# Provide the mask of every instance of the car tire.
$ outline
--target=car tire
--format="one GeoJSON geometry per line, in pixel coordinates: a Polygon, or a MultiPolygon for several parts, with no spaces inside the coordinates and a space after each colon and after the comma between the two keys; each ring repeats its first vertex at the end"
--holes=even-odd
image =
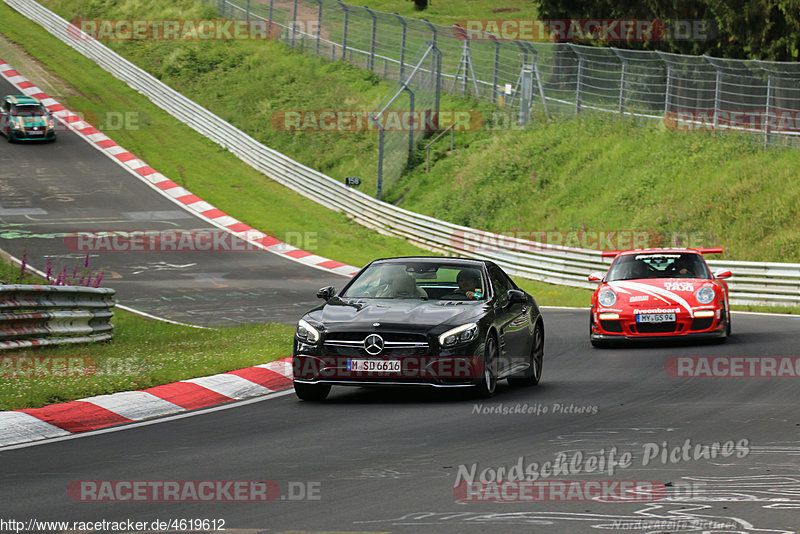
{"type": "Polygon", "coordinates": [[[305,401],[319,402],[325,400],[331,389],[331,384],[307,384],[294,381],[293,383],[295,392],[298,398],[305,401]]]}
{"type": "Polygon", "coordinates": [[[596,348],[608,348],[608,341],[599,340],[592,338],[592,318],[590,313],[589,335],[591,345],[596,348]]]}
{"type": "Polygon", "coordinates": [[[541,379],[542,371],[544,348],[544,329],[541,322],[537,322],[534,328],[533,341],[533,345],[531,351],[530,367],[524,373],[519,376],[513,376],[508,378],[508,384],[516,387],[533,386],[537,385],[541,379]]]}
{"type": "Polygon", "coordinates": [[[481,376],[476,387],[476,393],[479,398],[488,398],[492,397],[495,391],[497,383],[496,365],[497,357],[497,341],[493,334],[489,333],[486,340],[483,362],[483,367],[481,371],[481,376]]]}
{"type": "Polygon", "coordinates": [[[10,133],[6,135],[7,141],[9,144],[14,142],[14,138],[12,134],[10,133]]]}
{"type": "Polygon", "coordinates": [[[731,334],[731,320],[730,313],[728,309],[725,310],[726,316],[726,338],[730,336],[731,334]]]}

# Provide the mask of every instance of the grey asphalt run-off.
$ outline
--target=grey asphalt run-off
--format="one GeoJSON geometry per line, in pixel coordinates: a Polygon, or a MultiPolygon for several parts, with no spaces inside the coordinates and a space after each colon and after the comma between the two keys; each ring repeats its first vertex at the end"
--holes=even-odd
{"type": "MultiPolygon", "coordinates": [[[[27,247],[29,264],[44,272],[48,256],[57,274],[65,265],[71,275],[75,265],[82,269],[86,253],[75,251],[64,235],[73,232],[153,231],[164,232],[181,230],[223,234],[221,230],[169,200],[72,132],[61,131],[55,144],[21,143],[0,145],[0,248],[19,258],[27,247]]],[[[116,288],[119,303],[159,316],[200,325],[219,325],[274,321],[292,324],[308,309],[317,303],[316,290],[325,285],[343,286],[348,278],[307,266],[267,251],[255,250],[231,235],[214,251],[91,252],[89,262],[92,273],[104,270],[103,286],[116,288]]],[[[1,81],[0,90],[3,94],[19,93],[9,83],[1,81]]]]}
{"type": "MultiPolygon", "coordinates": [[[[222,519],[228,531],[251,532],[584,532],[613,531],[664,532],[792,532],[800,528],[800,389],[796,378],[674,378],[664,370],[672,356],[797,357],[798,318],[733,314],[733,337],[725,344],[666,344],[598,350],[588,344],[587,311],[545,309],[546,341],[543,382],[535,388],[512,389],[502,382],[494,399],[478,401],[461,391],[334,389],[326,404],[299,402],[291,392],[259,402],[244,402],[178,419],[135,425],[0,452],[0,499],[3,519],[69,521],[144,521],[183,519],[222,519]],[[452,490],[460,466],[483,469],[552,461],[560,454],[605,455],[613,448],[632,454],[632,465],[609,476],[584,472],[559,479],[658,481],[678,490],[655,502],[460,502],[452,490]],[[271,502],[214,503],[196,502],[77,502],[68,495],[69,484],[84,480],[195,481],[271,480],[279,486],[283,497],[271,502]],[[671,462],[655,459],[644,466],[645,447],[678,448],[688,440],[694,445],[747,441],[744,456],[671,462]],[[292,499],[310,489],[313,498],[292,499]]],[[[1,231],[27,232],[28,237],[4,238],[1,246],[19,257],[27,241],[31,261],[42,270],[44,255],[80,262],[84,256],[66,250],[59,238],[34,237],[30,234],[57,234],[77,230],[211,228],[199,219],[184,219],[178,208],[74,135],[62,133],[56,145],[4,145],[0,152],[1,231]],[[162,213],[145,219],[122,214],[162,213]]],[[[290,323],[315,302],[314,289],[345,280],[267,253],[100,254],[92,264],[114,273],[106,284],[117,288],[120,301],[169,318],[207,324],[273,320],[290,323]]]]}

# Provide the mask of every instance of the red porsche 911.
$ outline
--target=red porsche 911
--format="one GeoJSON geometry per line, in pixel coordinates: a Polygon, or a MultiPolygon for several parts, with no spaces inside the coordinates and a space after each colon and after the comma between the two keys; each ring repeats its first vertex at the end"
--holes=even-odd
{"type": "Polygon", "coordinates": [[[712,273],[703,257],[703,253],[722,253],[722,248],[687,249],[683,248],[659,248],[622,251],[603,252],[603,257],[615,257],[606,274],[596,273],[589,275],[589,280],[600,282],[592,297],[590,321],[590,340],[593,346],[600,347],[617,340],[704,337],[724,340],[730,335],[731,329],[727,280],[732,274],[727,269],[712,273]]]}

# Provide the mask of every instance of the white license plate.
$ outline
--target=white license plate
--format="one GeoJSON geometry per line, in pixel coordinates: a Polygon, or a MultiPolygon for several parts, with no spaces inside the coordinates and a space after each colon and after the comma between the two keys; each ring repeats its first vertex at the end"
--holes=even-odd
{"type": "Polygon", "coordinates": [[[44,131],[29,131],[28,134],[34,136],[40,135],[44,135],[44,131]]]}
{"type": "Polygon", "coordinates": [[[676,313],[655,313],[653,314],[640,314],[636,316],[636,323],[653,323],[676,322],[676,313]]]}
{"type": "Polygon", "coordinates": [[[351,359],[347,361],[347,370],[355,372],[401,372],[401,364],[400,360],[383,360],[361,359],[351,359]]]}

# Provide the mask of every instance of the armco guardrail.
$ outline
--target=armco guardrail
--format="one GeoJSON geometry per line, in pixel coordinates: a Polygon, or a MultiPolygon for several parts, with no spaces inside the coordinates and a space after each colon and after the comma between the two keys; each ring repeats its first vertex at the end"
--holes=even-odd
{"type": "MultiPolygon", "coordinates": [[[[65,20],[32,0],[5,0],[7,4],[41,25],[51,33],[151,100],[155,104],[199,133],[231,151],[245,162],[272,179],[325,207],[342,212],[357,222],[384,234],[403,238],[416,245],[434,252],[493,260],[513,275],[556,284],[587,288],[595,287],[585,278],[590,272],[607,269],[609,260],[603,260],[600,251],[546,245],[520,239],[503,237],[418,214],[372,198],[263,145],[248,135],[179,93],[97,41],[87,36],[79,36],[79,31],[65,20]],[[484,244],[488,235],[496,245],[489,247],[472,245],[476,241],[484,244]]],[[[730,284],[733,304],[800,305],[800,264],[712,261],[713,268],[726,268],[735,272],[730,284]]]]}
{"type": "Polygon", "coordinates": [[[0,286],[0,350],[7,349],[70,343],[79,343],[110,340],[113,336],[113,325],[109,322],[113,315],[111,309],[115,304],[113,297],[115,290],[108,288],[96,288],[77,286],[55,286],[10,284],[0,286]]]}

